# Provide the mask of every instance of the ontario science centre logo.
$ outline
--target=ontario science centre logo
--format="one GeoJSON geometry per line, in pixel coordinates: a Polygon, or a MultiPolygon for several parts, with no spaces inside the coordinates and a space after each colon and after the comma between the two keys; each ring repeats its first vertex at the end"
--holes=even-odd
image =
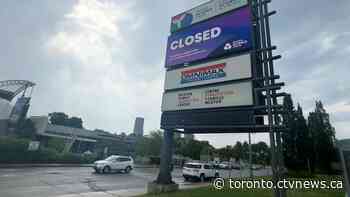
{"type": "Polygon", "coordinates": [[[193,21],[193,15],[189,13],[184,13],[179,15],[178,15],[174,17],[173,17],[171,25],[171,30],[174,31],[175,31],[184,27],[191,25],[193,21]]]}
{"type": "Polygon", "coordinates": [[[200,68],[196,68],[194,69],[188,70],[181,72],[181,84],[189,83],[194,82],[210,80],[215,79],[222,78],[226,77],[225,66],[226,68],[226,63],[220,63],[222,64],[217,64],[204,67],[200,68]]]}

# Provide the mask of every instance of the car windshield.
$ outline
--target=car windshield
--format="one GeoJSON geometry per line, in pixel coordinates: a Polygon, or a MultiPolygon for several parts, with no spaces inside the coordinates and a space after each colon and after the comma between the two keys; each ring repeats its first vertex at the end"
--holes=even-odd
{"type": "Polygon", "coordinates": [[[112,160],[116,159],[116,157],[111,156],[106,159],[104,160],[109,161],[114,161],[112,160]]]}
{"type": "Polygon", "coordinates": [[[185,164],[184,167],[189,168],[193,168],[200,169],[201,167],[201,165],[197,164],[185,164]]]}

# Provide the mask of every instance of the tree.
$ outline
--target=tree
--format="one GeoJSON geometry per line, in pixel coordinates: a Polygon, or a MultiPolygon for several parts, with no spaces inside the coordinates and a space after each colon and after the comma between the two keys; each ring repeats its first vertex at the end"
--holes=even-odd
{"type": "Polygon", "coordinates": [[[299,103],[296,110],[295,109],[291,95],[284,98],[283,106],[285,112],[283,115],[283,122],[289,130],[282,134],[283,144],[282,143],[285,163],[288,168],[296,170],[303,170],[310,169],[311,162],[311,158],[313,154],[312,141],[311,134],[307,125],[306,119],[304,117],[302,108],[299,103]]]}
{"type": "Polygon", "coordinates": [[[260,142],[256,144],[252,144],[252,151],[253,159],[253,163],[258,164],[264,165],[268,165],[270,162],[270,150],[268,146],[265,142],[260,142]]]}
{"type": "Polygon", "coordinates": [[[67,118],[65,125],[66,126],[76,128],[83,128],[83,122],[81,118],[76,117],[72,117],[68,119],[67,118]]]}
{"type": "Polygon", "coordinates": [[[237,160],[235,161],[240,161],[242,159],[243,147],[242,143],[241,142],[237,142],[233,149],[234,151],[234,158],[237,160]]]}
{"type": "Polygon", "coordinates": [[[192,139],[176,138],[174,140],[175,150],[175,154],[181,155],[196,160],[200,160],[200,156],[203,155],[208,155],[209,157],[213,157],[214,155],[215,149],[213,146],[212,147],[208,141],[200,141],[192,139]]]}
{"type": "Polygon", "coordinates": [[[83,121],[81,118],[77,117],[71,117],[71,118],[66,114],[62,112],[54,112],[49,114],[49,120],[51,124],[65,126],[75,128],[83,128],[83,121]]]}
{"type": "Polygon", "coordinates": [[[331,168],[331,160],[332,162],[335,146],[334,147],[335,135],[335,130],[332,126],[329,119],[329,115],[324,108],[321,101],[316,101],[316,106],[315,111],[310,113],[308,119],[309,125],[309,129],[311,133],[313,141],[313,154],[314,152],[313,162],[314,166],[318,168],[319,170],[324,171],[330,172],[331,168]]]}
{"type": "Polygon", "coordinates": [[[293,168],[296,166],[297,156],[297,150],[296,143],[297,133],[295,124],[296,124],[295,110],[292,98],[289,94],[289,96],[284,97],[283,104],[283,108],[285,113],[283,115],[283,123],[289,130],[286,132],[282,133],[282,138],[283,142],[282,145],[285,164],[288,168],[293,168]]]}
{"type": "Polygon", "coordinates": [[[234,147],[231,146],[227,146],[223,148],[217,150],[218,155],[219,153],[220,158],[225,160],[228,161],[232,158],[236,157],[234,156],[236,155],[234,151],[234,147]]]}
{"type": "Polygon", "coordinates": [[[312,140],[310,132],[307,125],[306,119],[304,118],[303,111],[299,103],[296,111],[295,114],[295,120],[296,140],[296,149],[297,157],[298,167],[302,169],[306,169],[310,170],[310,160],[313,154],[312,144],[312,140]]]}
{"type": "Polygon", "coordinates": [[[49,119],[50,123],[56,125],[60,125],[65,126],[67,119],[68,119],[68,115],[64,114],[66,113],[60,112],[54,112],[49,114],[49,119]]]}
{"type": "Polygon", "coordinates": [[[241,159],[245,161],[249,161],[249,146],[248,142],[244,141],[242,147],[241,156],[240,154],[241,159]]]}
{"type": "Polygon", "coordinates": [[[161,131],[155,131],[151,132],[149,137],[142,137],[137,139],[136,146],[135,150],[137,155],[142,156],[148,156],[159,157],[160,155],[161,146],[163,141],[163,135],[161,131]]]}

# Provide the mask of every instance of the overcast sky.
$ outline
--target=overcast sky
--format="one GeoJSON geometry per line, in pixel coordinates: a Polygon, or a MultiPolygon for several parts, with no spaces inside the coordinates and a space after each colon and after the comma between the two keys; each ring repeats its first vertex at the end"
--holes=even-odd
{"type": "MultiPolygon", "coordinates": [[[[99,128],[113,132],[131,132],[136,115],[145,117],[145,128],[146,132],[160,128],[160,109],[165,71],[164,66],[166,44],[171,16],[175,15],[207,0],[100,0],[61,0],[57,1],[29,0],[24,1],[2,0],[0,8],[0,22],[1,26],[0,37],[0,80],[15,79],[31,80],[37,84],[34,90],[30,115],[44,115],[56,111],[83,118],[85,127],[92,129],[99,128]]],[[[288,1],[274,0],[270,8],[279,11],[271,20],[273,43],[278,46],[277,53],[284,57],[276,63],[276,71],[287,84],[286,90],[292,94],[295,102],[299,102],[303,107],[306,115],[313,110],[315,99],[321,99],[331,116],[332,122],[336,129],[338,138],[349,138],[350,116],[350,0],[327,1],[323,0],[302,0],[288,1]]],[[[247,140],[247,135],[228,134],[230,135],[201,135],[196,138],[208,140],[217,147],[234,144],[238,140],[247,140]]],[[[254,135],[253,142],[267,139],[267,135],[254,135]]]]}

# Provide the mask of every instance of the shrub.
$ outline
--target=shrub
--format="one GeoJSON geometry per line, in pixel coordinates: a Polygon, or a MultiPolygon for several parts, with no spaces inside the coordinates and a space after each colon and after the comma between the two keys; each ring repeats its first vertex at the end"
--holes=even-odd
{"type": "Polygon", "coordinates": [[[30,140],[24,139],[20,139],[9,137],[0,137],[0,163],[55,163],[72,164],[91,163],[97,159],[97,156],[93,154],[89,155],[80,155],[71,153],[67,153],[61,154],[57,149],[58,146],[49,147],[49,148],[42,147],[37,151],[28,151],[28,145],[30,142],[30,140]]]}

